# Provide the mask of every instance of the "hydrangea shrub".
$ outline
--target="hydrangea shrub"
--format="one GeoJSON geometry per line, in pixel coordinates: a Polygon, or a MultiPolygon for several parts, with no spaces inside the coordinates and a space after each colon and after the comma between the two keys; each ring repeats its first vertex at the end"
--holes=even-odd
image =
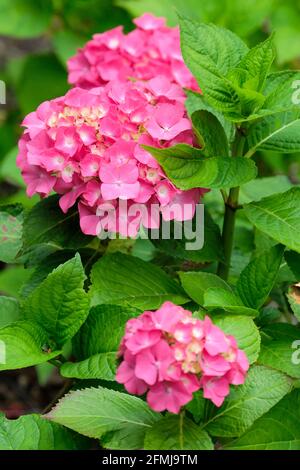
{"type": "Polygon", "coordinates": [[[167,27],[165,20],[147,13],[135,20],[134,30],[125,35],[121,27],[94,36],[68,63],[70,89],[64,96],[42,103],[37,110],[25,117],[17,161],[30,197],[37,193],[42,199],[29,211],[18,205],[0,206],[1,261],[22,264],[33,269],[17,299],[0,296],[0,372],[51,363],[66,381],[61,393],[44,414],[24,415],[14,422],[0,415],[0,449],[91,449],[96,438],[101,448],[122,449],[210,450],[215,449],[300,449],[299,364],[300,188],[281,176],[258,178],[259,150],[289,153],[300,151],[299,124],[300,111],[294,95],[299,71],[271,72],[274,59],[273,37],[251,49],[232,31],[179,16],[180,29],[167,27]],[[176,237],[176,223],[188,220],[196,229],[195,208],[200,201],[205,204],[204,247],[193,251],[186,248],[186,239],[176,237]],[[159,230],[151,241],[140,237],[142,229],[160,229],[163,220],[171,222],[170,240],[163,239],[159,230]],[[112,232],[117,240],[101,240],[102,232],[112,232]],[[125,202],[128,212],[120,213],[125,202]]]}

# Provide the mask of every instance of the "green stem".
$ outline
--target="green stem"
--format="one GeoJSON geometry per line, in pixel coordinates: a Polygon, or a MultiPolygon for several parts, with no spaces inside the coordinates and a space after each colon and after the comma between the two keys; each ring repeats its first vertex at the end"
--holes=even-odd
{"type": "Polygon", "coordinates": [[[60,355],[55,358],[49,360],[48,363],[52,364],[53,365],[58,368],[60,368],[63,363],[67,362],[66,358],[62,355],[60,355]]]}
{"type": "MultiPolygon", "coordinates": [[[[238,208],[239,187],[235,187],[230,189],[229,195],[225,203],[225,210],[222,233],[222,240],[224,255],[224,261],[219,263],[217,273],[219,276],[227,281],[229,273],[234,239],[234,235],[236,212],[238,208]]],[[[242,156],[245,142],[245,137],[237,129],[237,133],[233,148],[232,155],[233,157],[242,156]]]]}

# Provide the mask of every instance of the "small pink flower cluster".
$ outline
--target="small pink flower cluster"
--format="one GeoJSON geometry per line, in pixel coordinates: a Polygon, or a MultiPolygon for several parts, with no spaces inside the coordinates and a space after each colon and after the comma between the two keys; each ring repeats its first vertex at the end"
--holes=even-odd
{"type": "Polygon", "coordinates": [[[197,83],[185,65],[181,54],[180,45],[179,29],[166,27],[164,18],[158,18],[146,13],[133,21],[137,28],[128,34],[124,34],[121,26],[100,34],[95,34],[92,39],[73,57],[68,61],[69,83],[85,88],[91,88],[103,85],[112,80],[127,80],[131,78],[142,80],[148,80],[159,75],[163,75],[173,82],[178,84],[182,87],[198,90],[197,83]]]}
{"type": "Polygon", "coordinates": [[[147,402],[152,409],[158,412],[167,410],[173,413],[179,413],[181,407],[193,399],[193,392],[203,388],[204,397],[210,399],[218,408],[223,403],[224,399],[229,393],[230,384],[238,385],[244,383],[249,364],[245,353],[237,347],[235,338],[224,333],[221,329],[214,325],[207,315],[203,321],[193,317],[191,312],[170,302],[166,302],[156,311],[146,311],[137,318],[131,319],[127,322],[125,335],[122,341],[119,354],[123,359],[117,370],[116,380],[124,385],[127,391],[132,394],[142,395],[147,391],[147,402]]]}
{"type": "Polygon", "coordinates": [[[61,195],[60,206],[65,213],[78,201],[81,228],[84,233],[92,235],[98,234],[103,230],[120,233],[125,236],[135,236],[142,225],[148,228],[158,228],[160,223],[160,212],[165,220],[188,220],[193,217],[195,206],[204,190],[197,189],[188,191],[180,191],[169,181],[157,162],[141,145],[146,144],[159,148],[167,147],[180,143],[193,144],[193,136],[191,123],[187,116],[184,105],[185,96],[181,87],[162,75],[145,82],[128,82],[113,81],[104,86],[87,90],[80,88],[73,88],[65,96],[43,103],[25,118],[22,124],[26,129],[20,141],[17,162],[27,186],[28,196],[38,193],[45,198],[52,190],[61,195]],[[120,201],[126,201],[126,210],[123,218],[119,213],[120,201]],[[158,212],[153,213],[152,207],[158,207],[158,212]],[[133,204],[135,209],[130,215],[130,208],[133,204]]]}

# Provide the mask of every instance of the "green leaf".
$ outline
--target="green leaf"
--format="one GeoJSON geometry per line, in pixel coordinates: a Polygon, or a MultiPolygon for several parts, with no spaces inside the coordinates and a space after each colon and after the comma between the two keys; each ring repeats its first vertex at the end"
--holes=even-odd
{"type": "Polygon", "coordinates": [[[0,415],[0,450],[78,450],[85,449],[90,445],[87,439],[55,423],[44,420],[41,416],[34,414],[22,416],[15,420],[6,419],[4,415],[0,415]]]}
{"type": "Polygon", "coordinates": [[[300,280],[300,254],[292,251],[286,251],[285,254],[285,259],[289,267],[297,279],[298,280],[300,280]]]}
{"type": "Polygon", "coordinates": [[[296,357],[298,353],[296,348],[300,346],[295,342],[299,341],[300,335],[300,330],[294,326],[288,324],[288,333],[285,324],[281,332],[280,329],[283,325],[279,324],[273,331],[274,326],[272,325],[262,330],[262,341],[260,354],[258,359],[258,363],[283,372],[294,378],[300,378],[300,367],[296,357]]]}
{"type": "Polygon", "coordinates": [[[0,272],[0,289],[2,293],[9,296],[18,298],[22,286],[28,279],[32,273],[32,270],[28,269],[24,269],[24,267],[20,265],[14,265],[12,266],[8,266],[0,272]]]}
{"type": "Polygon", "coordinates": [[[105,256],[94,265],[91,274],[91,279],[92,285],[90,291],[91,301],[93,306],[100,304],[112,304],[136,307],[141,309],[157,309],[164,301],[168,300],[178,304],[186,303],[188,300],[178,283],[168,276],[158,267],[134,257],[119,253],[114,254],[105,256]]]}
{"type": "Polygon", "coordinates": [[[241,204],[250,203],[248,202],[257,201],[265,197],[275,194],[287,191],[293,187],[293,186],[288,177],[283,175],[277,175],[273,176],[261,178],[257,178],[241,186],[240,191],[240,195],[239,200],[241,204]]]}
{"type": "Polygon", "coordinates": [[[154,413],[144,401],[139,398],[112,390],[100,387],[96,388],[90,388],[71,392],[62,398],[54,408],[44,417],[76,431],[84,435],[95,438],[101,438],[102,445],[111,449],[119,448],[128,450],[133,449],[139,449],[143,447],[145,432],[160,418],[160,414],[154,413]],[[119,440],[115,439],[111,433],[116,433],[119,440]]]}
{"type": "Polygon", "coordinates": [[[142,146],[152,154],[163,168],[167,176],[179,189],[186,190],[199,187],[208,188],[228,188],[238,186],[245,183],[250,180],[255,178],[257,171],[255,163],[251,160],[240,157],[235,158],[223,157],[215,157],[205,158],[201,150],[184,144],[180,144],[164,149],[159,149],[147,146],[142,146]]]}
{"type": "Polygon", "coordinates": [[[0,35],[7,35],[19,38],[29,38],[39,36],[46,31],[50,23],[52,13],[51,0],[2,0],[0,7],[0,35]]]}
{"type": "Polygon", "coordinates": [[[68,89],[66,69],[65,69],[54,54],[48,53],[49,54],[33,55],[27,56],[22,71],[21,75],[16,88],[16,96],[21,109],[22,114],[25,115],[35,110],[41,102],[64,95],[68,89]]]}
{"type": "Polygon", "coordinates": [[[239,97],[231,83],[225,77],[229,70],[237,65],[248,50],[247,45],[234,34],[230,31],[211,24],[198,23],[187,18],[180,16],[179,18],[181,35],[181,44],[182,52],[185,62],[197,80],[202,91],[208,103],[218,110],[228,113],[235,113],[240,101],[239,97]]]}
{"type": "Polygon", "coordinates": [[[228,142],[232,142],[234,138],[235,129],[233,123],[227,120],[222,113],[219,112],[214,108],[207,103],[203,95],[192,90],[186,89],[185,91],[187,98],[185,102],[185,106],[190,117],[197,111],[202,110],[207,111],[215,116],[218,120],[224,130],[225,134],[227,138],[228,142]]]}
{"type": "Polygon", "coordinates": [[[256,122],[250,127],[247,139],[248,150],[246,156],[250,157],[258,150],[270,150],[287,153],[292,153],[300,151],[300,140],[299,136],[300,124],[300,113],[299,109],[292,109],[287,111],[279,112],[272,114],[261,119],[256,122]]]}
{"type": "Polygon", "coordinates": [[[4,158],[1,162],[0,169],[0,178],[5,180],[13,184],[22,187],[20,188],[25,188],[25,184],[21,175],[19,169],[16,165],[16,158],[18,154],[18,148],[19,147],[15,146],[6,154],[4,158]]]}
{"type": "Polygon", "coordinates": [[[238,439],[226,445],[224,449],[241,450],[300,450],[300,429],[299,425],[300,417],[300,390],[294,390],[264,415],[256,421],[248,431],[238,439]]]}
{"type": "Polygon", "coordinates": [[[273,61],[275,57],[273,43],[273,36],[271,35],[263,42],[257,45],[249,51],[235,67],[229,71],[228,77],[235,82],[240,87],[257,91],[261,91],[263,89],[265,81],[273,61]]]}
{"type": "Polygon", "coordinates": [[[50,196],[36,204],[24,219],[23,249],[24,253],[31,257],[33,251],[40,247],[48,251],[45,256],[53,251],[64,248],[76,249],[89,243],[92,239],[86,236],[81,232],[79,224],[78,211],[74,209],[69,211],[67,215],[62,212],[58,204],[59,196],[50,196]]]}
{"type": "Polygon", "coordinates": [[[204,272],[198,271],[200,272],[183,272],[179,273],[179,275],[182,286],[192,300],[202,306],[204,303],[204,294],[208,289],[213,287],[219,289],[225,289],[231,293],[231,287],[222,279],[216,275],[211,273],[204,272]]]}
{"type": "Polygon", "coordinates": [[[260,336],[259,331],[257,327],[252,319],[246,316],[230,315],[221,315],[213,315],[212,318],[213,322],[227,334],[232,335],[236,338],[239,348],[243,350],[247,356],[250,363],[255,362],[259,354],[260,348],[260,336]]]}
{"type": "Polygon", "coordinates": [[[55,52],[62,63],[65,67],[68,59],[72,56],[74,56],[79,48],[83,47],[88,38],[72,31],[68,30],[59,30],[54,33],[52,40],[55,52]]]}
{"type": "Polygon", "coordinates": [[[28,297],[47,277],[55,268],[73,258],[74,258],[75,254],[74,250],[60,250],[53,253],[47,257],[42,259],[40,263],[36,267],[27,281],[23,284],[21,292],[21,297],[24,298],[28,297]]]}
{"type": "Polygon", "coordinates": [[[300,330],[298,329],[293,325],[285,323],[273,323],[269,325],[268,325],[263,328],[263,332],[264,336],[271,338],[269,339],[280,340],[285,340],[289,339],[291,343],[296,339],[297,339],[297,331],[299,332],[300,330]]]}
{"type": "Polygon", "coordinates": [[[197,424],[204,420],[206,410],[206,406],[209,404],[208,400],[203,397],[203,392],[204,391],[200,390],[193,394],[193,399],[186,405],[186,409],[192,414],[194,420],[197,424]]]}
{"type": "Polygon", "coordinates": [[[185,417],[183,419],[179,416],[166,416],[154,424],[146,433],[144,447],[147,450],[213,450],[213,444],[207,433],[189,419],[185,417]]]}
{"type": "Polygon", "coordinates": [[[217,410],[215,415],[204,425],[205,430],[214,436],[225,437],[239,437],[253,424],[255,420],[262,416],[281,400],[291,389],[291,380],[281,373],[261,366],[253,366],[250,370],[246,382],[242,385],[234,388],[229,396],[221,407],[217,410]]]}
{"type": "Polygon", "coordinates": [[[151,241],[158,251],[162,252],[173,258],[191,261],[197,263],[202,263],[222,260],[224,256],[221,241],[220,228],[212,219],[208,211],[204,207],[204,218],[199,218],[197,210],[195,216],[191,222],[191,231],[189,228],[188,224],[184,224],[183,231],[181,222],[173,221],[171,224],[170,235],[170,239],[165,239],[162,237],[158,239],[152,239],[151,241]],[[197,234],[199,234],[201,225],[203,225],[204,234],[203,232],[204,243],[203,247],[199,249],[195,249],[195,244],[193,247],[193,243],[198,243],[197,234]],[[175,233],[182,233],[182,237],[176,240],[175,233]],[[192,244],[193,249],[187,249],[188,245],[186,244],[192,244]]]}
{"type": "Polygon", "coordinates": [[[81,361],[74,363],[67,362],[61,367],[60,372],[63,376],[84,379],[98,379],[114,381],[117,363],[117,353],[121,340],[124,335],[126,322],[139,313],[136,309],[123,307],[112,305],[100,305],[91,309],[89,316],[76,335],[73,340],[73,350],[76,356],[81,361]]]}
{"type": "Polygon", "coordinates": [[[86,278],[79,255],[56,268],[26,299],[22,305],[23,314],[26,319],[31,320],[39,324],[46,330],[50,337],[54,339],[58,345],[63,345],[66,341],[74,336],[86,319],[89,311],[89,300],[88,295],[83,288],[84,282],[86,278]]]}
{"type": "Polygon", "coordinates": [[[229,313],[240,315],[244,315],[252,317],[256,317],[258,315],[258,311],[252,308],[245,306],[240,298],[233,292],[227,289],[212,287],[205,291],[204,296],[204,307],[209,310],[222,309],[229,313]]]}
{"type": "Polygon", "coordinates": [[[229,156],[229,147],[227,138],[224,130],[220,122],[217,117],[213,114],[205,110],[198,110],[193,113],[191,117],[193,125],[193,129],[196,135],[202,151],[204,152],[205,156],[211,157],[218,156],[229,156]]]}
{"type": "Polygon", "coordinates": [[[17,204],[17,205],[0,206],[0,260],[6,263],[10,263],[14,262],[17,255],[22,246],[22,235],[23,213],[23,209],[21,205],[17,204]]]}
{"type": "Polygon", "coordinates": [[[61,353],[61,351],[51,350],[52,343],[49,339],[47,334],[41,327],[34,323],[27,321],[18,321],[1,329],[0,330],[0,346],[1,352],[0,359],[0,371],[6,370],[19,369],[42,363],[48,361],[61,353]]]}
{"type": "Polygon", "coordinates": [[[245,213],[249,220],[260,230],[278,242],[283,244],[295,251],[300,252],[300,241],[299,237],[300,225],[300,187],[295,187],[284,193],[267,197],[258,202],[252,202],[244,207],[245,213]]]}
{"type": "Polygon", "coordinates": [[[74,363],[70,362],[67,362],[62,365],[60,369],[60,374],[64,377],[82,379],[100,379],[110,381],[115,381],[115,376],[117,364],[117,350],[112,352],[96,354],[82,361],[74,363]]]}
{"type": "Polygon", "coordinates": [[[299,71],[291,70],[280,71],[274,72],[268,75],[265,86],[264,92],[266,96],[265,107],[269,109],[274,110],[283,111],[292,108],[295,103],[293,103],[293,95],[295,94],[297,99],[297,92],[295,87],[295,83],[300,79],[300,75],[299,71]]]}
{"type": "Polygon", "coordinates": [[[258,309],[263,305],[272,289],[277,277],[283,256],[284,248],[282,245],[276,245],[269,250],[261,254],[250,262],[242,272],[237,283],[237,291],[244,304],[249,307],[254,309],[258,309]]]}
{"type": "Polygon", "coordinates": [[[109,305],[99,305],[92,308],[87,319],[73,339],[73,348],[76,358],[82,360],[99,353],[110,353],[119,349],[120,343],[125,331],[125,326],[128,320],[138,315],[140,311],[134,308],[128,308],[123,306],[109,305]]]}
{"type": "Polygon", "coordinates": [[[2,296],[0,296],[0,329],[9,324],[14,322],[18,319],[19,315],[19,303],[16,299],[8,297],[2,296]]]}

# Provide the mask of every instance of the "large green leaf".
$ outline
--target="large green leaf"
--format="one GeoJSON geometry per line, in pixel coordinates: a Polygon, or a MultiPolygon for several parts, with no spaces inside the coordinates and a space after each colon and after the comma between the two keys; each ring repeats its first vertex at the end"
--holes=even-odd
{"type": "MultiPolygon", "coordinates": [[[[21,292],[21,297],[25,298],[29,296],[47,277],[55,268],[73,258],[76,254],[74,250],[59,250],[42,259],[36,266],[34,270],[28,280],[23,284],[21,292]]],[[[94,250],[92,253],[94,254],[94,250]]]]}
{"type": "Polygon", "coordinates": [[[72,338],[86,319],[89,311],[89,298],[83,287],[86,278],[81,261],[80,256],[76,255],[74,258],[61,265],[52,272],[47,277],[25,300],[22,305],[23,314],[26,319],[31,320],[42,326],[56,343],[60,345],[64,344],[68,339],[72,338]]]}
{"type": "Polygon", "coordinates": [[[87,436],[97,438],[101,438],[101,445],[112,449],[119,448],[128,450],[142,448],[144,439],[145,433],[160,417],[160,414],[154,413],[144,401],[139,398],[112,390],[100,387],[79,390],[71,392],[62,398],[55,407],[45,417],[50,420],[63,425],[80,433],[87,436]],[[114,433],[117,433],[118,439],[114,439],[114,433]]]}
{"type": "Polygon", "coordinates": [[[131,318],[137,315],[138,311],[134,308],[129,308],[112,305],[100,305],[91,309],[89,316],[76,335],[73,341],[73,350],[76,356],[81,361],[74,363],[68,362],[63,365],[60,370],[61,374],[66,377],[85,379],[98,379],[114,381],[117,363],[117,354],[125,329],[126,322],[131,318]]]}
{"type": "Polygon", "coordinates": [[[189,296],[193,300],[200,305],[203,306],[204,302],[204,293],[210,288],[214,288],[225,289],[231,293],[231,287],[222,279],[215,274],[203,272],[199,271],[200,272],[182,272],[179,274],[182,286],[189,296]]]}
{"type": "Polygon", "coordinates": [[[226,334],[234,336],[236,338],[239,348],[243,350],[246,354],[250,363],[255,362],[259,354],[260,348],[260,336],[259,331],[257,327],[252,319],[246,316],[232,315],[218,315],[212,315],[213,322],[223,330],[226,334]]]}
{"type": "Polygon", "coordinates": [[[284,397],[291,389],[291,382],[284,374],[261,366],[253,366],[249,373],[244,385],[237,387],[232,390],[230,395],[223,404],[204,426],[204,427],[211,435],[222,437],[237,437],[243,434],[254,422],[258,418],[263,415],[284,397]]]}
{"type": "Polygon", "coordinates": [[[221,111],[228,113],[235,113],[240,101],[239,97],[231,83],[225,77],[229,70],[237,65],[248,50],[246,44],[230,31],[211,24],[198,23],[188,18],[180,16],[181,46],[184,59],[187,65],[197,80],[207,100],[212,106],[221,111]]]}
{"type": "Polygon", "coordinates": [[[92,308],[87,319],[73,339],[74,352],[77,359],[82,360],[99,353],[109,353],[118,350],[122,338],[124,334],[126,322],[131,318],[137,316],[139,312],[137,309],[113,305],[99,305],[92,308]]]}
{"type": "Polygon", "coordinates": [[[251,160],[240,157],[235,158],[223,157],[215,157],[205,158],[201,150],[184,144],[180,144],[164,149],[158,149],[154,147],[144,146],[156,159],[163,168],[170,180],[180,189],[185,190],[199,187],[220,189],[221,188],[228,188],[238,186],[245,183],[250,180],[255,178],[257,171],[255,163],[251,160]]]}
{"type": "Polygon", "coordinates": [[[241,186],[240,191],[239,202],[242,204],[248,203],[253,201],[257,201],[265,197],[273,195],[273,194],[285,192],[292,188],[292,184],[288,177],[284,175],[277,175],[273,176],[261,178],[257,178],[241,186]]]}
{"type": "Polygon", "coordinates": [[[25,184],[20,172],[20,170],[16,165],[16,159],[19,152],[18,147],[19,146],[15,146],[9,151],[1,161],[0,168],[0,178],[13,184],[17,185],[18,187],[25,188],[25,184]]]}
{"type": "Polygon", "coordinates": [[[300,240],[299,236],[300,226],[300,187],[295,187],[284,193],[267,197],[258,202],[253,202],[245,206],[245,213],[249,220],[260,230],[280,243],[295,251],[300,252],[300,240]]]}
{"type": "Polygon", "coordinates": [[[0,7],[0,35],[8,35],[20,38],[28,38],[38,36],[45,32],[50,23],[52,10],[51,0],[1,0],[0,7]]]}
{"type": "Polygon", "coordinates": [[[90,445],[87,439],[57,424],[45,420],[37,414],[28,415],[22,416],[16,420],[7,420],[4,415],[0,415],[0,450],[76,450],[85,449],[90,445]]]}
{"type": "Polygon", "coordinates": [[[236,81],[237,85],[244,88],[248,88],[253,90],[260,91],[263,89],[266,78],[275,57],[273,45],[273,37],[271,36],[250,50],[235,67],[235,68],[230,71],[228,76],[232,80],[236,81]]]}
{"type": "Polygon", "coordinates": [[[83,47],[86,42],[87,38],[81,34],[68,30],[62,30],[60,29],[54,33],[52,41],[56,54],[61,61],[63,66],[66,66],[67,60],[72,56],[74,56],[79,48],[83,47]]]}
{"type": "Polygon", "coordinates": [[[28,253],[30,259],[32,255],[32,251],[40,247],[48,254],[59,249],[65,248],[76,249],[89,243],[92,239],[84,235],[81,231],[79,225],[78,210],[71,210],[66,215],[62,212],[58,204],[58,196],[54,195],[42,200],[32,208],[25,218],[24,222],[23,249],[25,253],[28,253]]]}
{"type": "Polygon", "coordinates": [[[61,353],[62,351],[52,350],[52,343],[44,330],[36,324],[28,321],[18,321],[10,325],[4,327],[0,329],[0,371],[16,369],[27,367],[48,361],[61,353]]]}
{"type": "Polygon", "coordinates": [[[10,263],[14,262],[17,255],[22,246],[22,233],[23,215],[23,211],[22,206],[17,204],[17,205],[0,206],[0,260],[6,263],[10,263]]]}
{"type": "Polygon", "coordinates": [[[214,406],[208,400],[203,397],[203,390],[199,390],[193,394],[193,399],[186,405],[186,409],[192,414],[194,420],[197,424],[202,421],[204,421],[205,417],[206,410],[208,405],[214,406]]]}
{"type": "Polygon", "coordinates": [[[205,156],[211,157],[218,156],[229,156],[229,149],[227,137],[223,128],[218,118],[213,114],[208,111],[204,110],[197,110],[192,114],[192,118],[193,128],[196,135],[202,151],[204,152],[205,156]]]}
{"type": "Polygon", "coordinates": [[[187,97],[185,102],[185,106],[190,117],[197,111],[202,110],[206,111],[214,115],[218,120],[224,130],[225,134],[227,138],[228,142],[232,142],[234,138],[235,129],[233,123],[226,119],[223,114],[219,112],[214,108],[207,103],[203,95],[191,90],[187,89],[185,90],[187,97]]]}
{"type": "Polygon", "coordinates": [[[261,348],[258,360],[258,363],[281,371],[295,378],[300,378],[300,371],[297,348],[299,348],[298,340],[299,342],[300,334],[300,330],[296,326],[281,324],[270,325],[262,330],[262,341],[261,348]]]}
{"type": "Polygon", "coordinates": [[[183,419],[179,416],[166,416],[154,424],[146,433],[144,447],[147,450],[213,450],[213,444],[207,433],[189,419],[185,417],[183,419]]]}
{"type": "Polygon", "coordinates": [[[286,251],[285,254],[285,259],[289,267],[295,276],[297,280],[300,280],[300,254],[292,251],[286,251]]]}
{"type": "Polygon", "coordinates": [[[251,261],[242,272],[237,283],[237,290],[240,297],[245,305],[251,308],[258,309],[263,305],[269,294],[276,280],[281,263],[284,250],[284,247],[280,245],[276,245],[256,258],[251,261]]]}
{"type": "Polygon", "coordinates": [[[62,376],[70,378],[87,379],[100,379],[110,381],[114,381],[117,364],[117,350],[113,352],[95,354],[87,359],[75,363],[69,362],[64,363],[60,368],[60,372],[62,376]]]}
{"type": "Polygon", "coordinates": [[[151,241],[158,251],[162,252],[173,258],[191,261],[197,263],[202,263],[222,260],[224,255],[221,240],[220,228],[212,219],[208,211],[204,207],[204,217],[201,216],[201,211],[197,211],[190,225],[189,224],[175,221],[171,222],[170,233],[170,237],[165,238],[161,237],[157,239],[153,238],[151,241]],[[180,238],[176,238],[175,233],[183,234],[180,238]],[[203,240],[203,247],[199,249],[199,246],[203,240]]]}
{"type": "Polygon", "coordinates": [[[18,298],[22,286],[28,279],[32,273],[32,270],[26,269],[21,265],[11,265],[13,266],[8,266],[0,272],[0,290],[8,296],[18,298]]]}
{"type": "Polygon", "coordinates": [[[265,103],[265,107],[271,109],[280,111],[290,109],[294,103],[293,102],[293,95],[296,89],[295,84],[300,78],[300,72],[293,70],[284,70],[271,73],[267,78],[265,87],[264,92],[267,95],[265,103]]]}
{"type": "Polygon", "coordinates": [[[35,110],[41,102],[52,99],[65,94],[69,88],[67,81],[67,76],[66,71],[56,56],[52,53],[45,53],[43,54],[33,54],[26,57],[23,65],[15,92],[22,114],[25,115],[35,110]]]}
{"type": "Polygon", "coordinates": [[[178,283],[168,276],[158,267],[134,257],[119,253],[106,255],[95,264],[92,269],[91,278],[92,285],[90,291],[92,305],[105,304],[110,304],[123,305],[135,307],[142,309],[157,309],[164,301],[168,300],[180,304],[186,303],[188,300],[183,291],[178,283]]]}
{"type": "Polygon", "coordinates": [[[19,302],[15,299],[10,297],[0,296],[0,329],[9,324],[14,322],[18,319],[19,315],[19,302]]]}
{"type": "Polygon", "coordinates": [[[258,315],[258,311],[252,308],[245,306],[240,298],[233,292],[227,289],[222,288],[218,287],[209,287],[204,293],[204,302],[203,306],[209,310],[216,310],[222,309],[229,313],[240,315],[244,315],[252,317],[256,317],[258,315]]]}
{"type": "Polygon", "coordinates": [[[295,390],[284,398],[275,406],[253,424],[247,432],[238,439],[226,445],[224,449],[241,450],[300,450],[300,429],[299,425],[300,417],[300,390],[295,390]]]}
{"type": "Polygon", "coordinates": [[[291,109],[286,111],[274,113],[256,122],[250,127],[247,139],[248,150],[246,155],[250,157],[258,150],[272,150],[280,152],[289,153],[299,152],[300,148],[300,140],[299,136],[300,124],[300,113],[299,109],[291,109]]]}

